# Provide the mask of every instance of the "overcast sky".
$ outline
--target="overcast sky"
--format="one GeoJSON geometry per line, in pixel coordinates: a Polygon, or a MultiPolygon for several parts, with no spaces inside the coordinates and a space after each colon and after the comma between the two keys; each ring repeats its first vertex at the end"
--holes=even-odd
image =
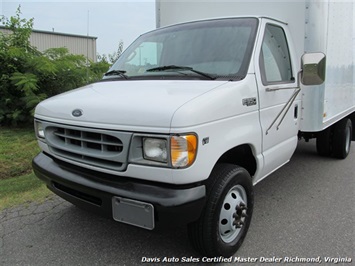
{"type": "Polygon", "coordinates": [[[81,35],[88,35],[98,37],[97,42],[97,52],[100,54],[111,54],[117,50],[119,42],[122,40],[125,48],[137,37],[143,33],[155,29],[155,0],[125,1],[118,0],[112,1],[94,1],[86,0],[66,1],[68,0],[56,1],[51,0],[43,1],[25,0],[21,1],[11,0],[0,0],[0,15],[4,15],[9,18],[14,15],[18,6],[21,5],[22,18],[29,19],[34,17],[34,29],[59,32],[81,35]]]}

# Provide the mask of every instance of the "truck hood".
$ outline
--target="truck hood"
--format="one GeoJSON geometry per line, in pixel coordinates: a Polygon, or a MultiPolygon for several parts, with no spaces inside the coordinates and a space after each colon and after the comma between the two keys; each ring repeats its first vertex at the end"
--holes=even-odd
{"type": "Polygon", "coordinates": [[[170,128],[172,118],[177,109],[186,103],[199,96],[209,91],[226,83],[226,81],[146,81],[109,81],[96,83],[52,97],[40,103],[36,108],[35,116],[38,118],[56,122],[66,123],[85,126],[94,125],[97,127],[103,127],[108,125],[115,126],[111,128],[139,127],[158,128],[170,128]],[[78,117],[73,116],[73,110],[81,110],[82,115],[78,117]]]}

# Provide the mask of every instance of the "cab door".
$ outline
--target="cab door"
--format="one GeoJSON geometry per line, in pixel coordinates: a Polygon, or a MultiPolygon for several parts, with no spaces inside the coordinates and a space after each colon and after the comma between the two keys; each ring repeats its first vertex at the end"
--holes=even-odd
{"type": "Polygon", "coordinates": [[[299,127],[300,113],[301,108],[300,103],[299,88],[297,88],[298,71],[296,67],[296,58],[291,49],[293,48],[291,43],[286,24],[271,20],[265,19],[261,19],[261,31],[260,38],[256,47],[255,62],[254,61],[259,96],[260,120],[262,131],[262,150],[264,162],[264,167],[259,179],[263,178],[289,161],[296,147],[298,139],[297,135],[299,127]]]}

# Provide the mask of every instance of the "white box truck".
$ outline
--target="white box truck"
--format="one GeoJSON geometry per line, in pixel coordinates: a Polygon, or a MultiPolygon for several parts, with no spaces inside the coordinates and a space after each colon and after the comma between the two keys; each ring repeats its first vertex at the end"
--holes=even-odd
{"type": "Polygon", "coordinates": [[[273,2],[227,1],[156,1],[157,29],[142,35],[128,47],[117,61],[99,82],[47,99],[38,105],[35,112],[35,128],[41,152],[33,161],[34,172],[54,193],[79,206],[110,217],[117,221],[152,230],[158,225],[182,223],[187,224],[189,237],[193,246],[202,254],[209,256],[232,256],[241,245],[250,225],[253,209],[253,186],[290,160],[299,139],[316,138],[318,154],[346,159],[355,136],[352,128],[355,121],[354,2],[312,1],[273,2]]]}

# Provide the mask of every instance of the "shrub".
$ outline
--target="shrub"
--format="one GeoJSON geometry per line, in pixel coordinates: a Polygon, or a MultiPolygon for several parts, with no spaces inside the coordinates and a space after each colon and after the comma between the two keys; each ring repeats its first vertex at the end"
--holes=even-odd
{"type": "Polygon", "coordinates": [[[35,106],[41,101],[52,96],[99,80],[109,67],[109,63],[103,61],[98,63],[88,62],[83,55],[76,55],[70,54],[67,48],[51,48],[42,53],[38,51],[36,47],[31,46],[29,40],[32,30],[34,19],[21,19],[20,7],[16,10],[16,15],[10,18],[0,17],[0,23],[10,30],[12,34],[0,33],[0,125],[15,125],[32,123],[33,114],[35,106]]]}

